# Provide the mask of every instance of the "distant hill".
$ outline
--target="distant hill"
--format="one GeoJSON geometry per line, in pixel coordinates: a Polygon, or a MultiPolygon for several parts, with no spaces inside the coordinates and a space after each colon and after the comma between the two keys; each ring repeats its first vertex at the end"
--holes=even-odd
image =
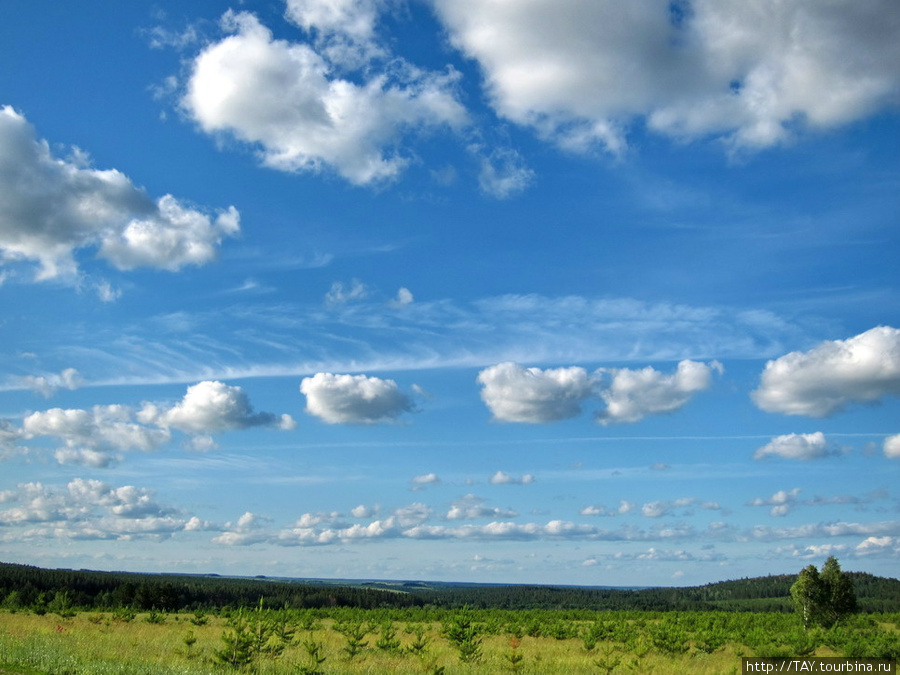
{"type": "MultiPolygon", "coordinates": [[[[141,610],[192,610],[256,605],[262,597],[268,607],[313,608],[340,606],[368,608],[463,607],[521,610],[529,609],[695,611],[791,611],[790,588],[797,575],[776,575],[719,582],[695,587],[663,588],[635,588],[485,584],[411,581],[347,580],[226,577],[218,575],[148,574],[83,570],[55,570],[0,562],[0,606],[53,611],[61,605],[94,610],[132,607],[141,610]]],[[[900,580],[849,571],[863,612],[900,612],[900,580]]]]}

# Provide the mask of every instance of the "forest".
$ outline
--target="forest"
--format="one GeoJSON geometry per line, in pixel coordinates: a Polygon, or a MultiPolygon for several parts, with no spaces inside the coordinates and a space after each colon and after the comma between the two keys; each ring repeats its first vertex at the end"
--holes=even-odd
{"type": "MultiPolygon", "coordinates": [[[[52,610],[61,605],[82,610],[132,608],[137,610],[188,611],[255,606],[262,600],[268,607],[299,609],[334,607],[354,607],[363,609],[420,607],[521,610],[540,609],[584,610],[705,611],[792,612],[790,588],[797,575],[776,575],[718,582],[696,587],[627,589],[586,587],[412,582],[340,582],[190,575],[148,574],[78,570],[55,570],[0,562],[0,606],[12,609],[52,610]]],[[[900,580],[856,572],[846,572],[854,584],[860,612],[900,612],[900,580]]]]}

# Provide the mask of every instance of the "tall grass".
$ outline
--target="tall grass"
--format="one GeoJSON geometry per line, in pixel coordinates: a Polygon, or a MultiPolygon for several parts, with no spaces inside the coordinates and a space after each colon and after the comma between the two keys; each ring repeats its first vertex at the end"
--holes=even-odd
{"type": "Polygon", "coordinates": [[[573,620],[564,612],[546,612],[543,634],[535,624],[523,630],[518,613],[476,612],[462,616],[463,626],[478,645],[475,655],[459,649],[459,616],[449,615],[440,621],[386,622],[381,612],[357,610],[351,616],[357,647],[348,651],[347,616],[330,617],[288,613],[286,618],[295,631],[290,643],[275,659],[264,653],[243,669],[229,667],[215,660],[229,626],[226,618],[210,615],[204,623],[187,614],[166,616],[163,623],[142,613],[128,622],[111,613],[82,614],[64,618],[58,615],[0,612],[0,667],[20,667],[49,675],[214,675],[228,674],[283,675],[318,672],[328,675],[487,675],[517,673],[540,675],[579,675],[626,672],[707,675],[740,672],[740,656],[799,655],[798,650],[826,657],[873,644],[900,653],[899,617],[860,618],[836,631],[804,632],[785,615],[598,613],[596,621],[573,620]]]}

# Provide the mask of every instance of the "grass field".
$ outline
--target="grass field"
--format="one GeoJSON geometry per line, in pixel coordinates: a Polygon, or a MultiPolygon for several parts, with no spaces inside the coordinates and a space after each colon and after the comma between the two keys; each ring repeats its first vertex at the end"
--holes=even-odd
{"type": "Polygon", "coordinates": [[[873,656],[895,658],[900,654],[900,615],[855,616],[846,624],[830,630],[803,631],[791,614],[598,612],[589,616],[562,611],[503,612],[498,610],[416,613],[381,610],[343,610],[296,612],[249,611],[242,614],[243,629],[235,631],[236,612],[232,617],[173,614],[82,613],[71,616],[0,611],[0,675],[202,675],[226,672],[249,672],[272,675],[314,673],[341,675],[503,673],[563,674],[570,675],[636,672],[702,675],[740,672],[741,656],[873,656]],[[257,639],[257,649],[242,666],[226,665],[216,653],[229,652],[224,638],[238,633],[257,639]],[[261,630],[278,623],[282,633],[261,630]]]}

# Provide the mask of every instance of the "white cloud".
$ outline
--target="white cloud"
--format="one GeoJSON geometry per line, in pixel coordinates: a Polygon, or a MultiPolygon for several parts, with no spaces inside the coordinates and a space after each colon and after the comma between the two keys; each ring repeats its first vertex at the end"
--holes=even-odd
{"type": "Polygon", "coordinates": [[[71,539],[129,539],[140,538],[161,539],[183,530],[190,521],[180,515],[178,511],[156,501],[153,491],[135,486],[114,487],[101,481],[76,478],[62,488],[36,483],[19,484],[15,490],[4,491],[1,501],[12,506],[0,512],[0,527],[15,528],[15,536],[21,540],[40,538],[71,539]]]}
{"type": "Polygon", "coordinates": [[[764,446],[756,450],[753,456],[757,459],[762,459],[768,456],[776,456],[788,459],[805,460],[821,459],[835,453],[835,451],[822,432],[817,432],[809,434],[790,434],[777,437],[764,446]]]}
{"type": "Polygon", "coordinates": [[[391,0],[287,0],[286,18],[309,32],[315,33],[317,49],[331,62],[350,68],[361,68],[375,58],[388,56],[376,39],[376,28],[379,11],[391,0]]]}
{"type": "Polygon", "coordinates": [[[781,528],[775,528],[759,526],[752,528],[747,536],[751,539],[764,541],[786,539],[859,536],[866,537],[897,536],[900,532],[900,522],[894,520],[890,521],[863,523],[842,521],[823,523],[817,523],[781,528]]]}
{"type": "MultiPolygon", "coordinates": [[[[454,91],[457,76],[454,72],[428,73],[397,60],[382,74],[363,73],[358,80],[336,78],[328,59],[308,45],[278,40],[253,14],[227,12],[221,26],[232,34],[206,47],[195,59],[182,106],[208,134],[227,134],[259,148],[263,164],[284,171],[319,171],[326,166],[357,186],[395,179],[410,160],[397,149],[405,133],[427,127],[462,127],[468,118],[454,91]]],[[[289,16],[303,25],[349,34],[354,20],[364,15],[360,10],[375,3],[344,3],[298,2],[289,6],[289,16]]],[[[344,62],[349,51],[340,47],[325,54],[344,62]]],[[[369,31],[366,20],[360,20],[359,34],[369,31]]]]}
{"type": "Polygon", "coordinates": [[[94,285],[94,289],[96,292],[98,297],[102,302],[109,303],[114,302],[120,298],[122,294],[122,291],[113,287],[108,281],[101,280],[94,285]]]}
{"type": "Polygon", "coordinates": [[[199,380],[304,375],[319,372],[350,372],[415,370],[447,367],[484,368],[501,362],[578,363],[623,362],[627,363],[676,362],[686,358],[765,359],[785,353],[785,345],[805,339],[802,328],[768,312],[732,312],[713,307],[638,302],[627,298],[551,297],[530,294],[493,296],[462,302],[446,299],[417,300],[400,311],[386,311],[383,299],[374,299],[323,310],[317,303],[279,302],[242,303],[190,314],[179,312],[157,316],[152,324],[168,329],[147,331],[145,324],[119,325],[119,331],[86,336],[73,334],[70,344],[97,356],[90,368],[93,384],[192,383],[199,380]],[[239,321],[245,330],[224,336],[203,329],[222,319],[239,321]],[[184,350],[183,333],[189,328],[195,336],[189,351],[184,350]],[[292,339],[270,339],[290,330],[292,339]],[[344,338],[351,326],[356,339],[349,341],[344,338]],[[313,343],[319,346],[314,356],[307,347],[313,343]]]}
{"type": "Polygon", "coordinates": [[[789,491],[781,490],[775,493],[769,499],[757,498],[750,502],[750,506],[770,506],[770,515],[777,517],[785,516],[797,503],[797,497],[801,491],[800,488],[795,488],[789,491]]]}
{"type": "Polygon", "coordinates": [[[530,474],[524,474],[518,477],[499,470],[489,478],[489,484],[500,485],[527,485],[534,482],[534,476],[530,474]]]}
{"type": "Polygon", "coordinates": [[[7,106],[0,109],[0,261],[32,261],[39,264],[35,279],[76,278],[79,269],[74,253],[83,248],[99,247],[98,254],[120,269],[148,266],[175,271],[187,265],[202,265],[212,261],[223,239],[239,232],[239,213],[232,207],[213,219],[205,213],[185,206],[169,194],[154,201],[119,171],[92,169],[85,155],[76,149],[68,160],[54,157],[47,142],[37,139],[35,131],[23,116],[7,106]]]}
{"type": "Polygon", "coordinates": [[[666,502],[658,501],[643,504],[641,511],[642,515],[646,517],[655,518],[661,517],[668,514],[672,506],[666,502]]]}
{"type": "MultiPolygon", "coordinates": [[[[64,441],[67,449],[76,451],[85,450],[100,452],[134,450],[150,451],[171,440],[170,433],[165,429],[148,427],[134,422],[132,410],[124,405],[94,406],[91,410],[55,408],[30,414],[23,419],[22,433],[25,438],[48,436],[58,437],[64,441]]],[[[72,463],[80,457],[92,466],[98,466],[99,457],[91,453],[63,453],[57,458],[72,463]]]]}
{"type": "Polygon", "coordinates": [[[339,281],[333,282],[331,287],[325,298],[328,303],[333,304],[343,304],[352,301],[365,299],[369,293],[367,288],[361,281],[354,279],[349,286],[345,287],[344,283],[339,281]]]}
{"type": "Polygon", "coordinates": [[[818,417],[824,417],[839,411],[852,402],[873,403],[888,395],[900,395],[900,330],[891,327],[879,326],[847,340],[826,341],[808,352],[793,352],[766,363],[759,388],[750,394],[756,405],[767,412],[818,417]]]}
{"type": "Polygon", "coordinates": [[[430,473],[416,476],[412,479],[412,483],[416,486],[434,485],[440,483],[440,480],[436,473],[430,473]]]}
{"type": "Polygon", "coordinates": [[[900,539],[890,536],[870,536],[857,545],[854,550],[857,556],[884,555],[896,555],[900,550],[900,539]]]}
{"type": "Polygon", "coordinates": [[[398,291],[397,295],[392,304],[395,306],[400,307],[412,304],[414,301],[414,297],[411,291],[405,287],[401,287],[398,291]]]}
{"type": "Polygon", "coordinates": [[[51,397],[54,393],[60,389],[76,390],[82,385],[83,379],[77,370],[73,368],[66,368],[58,374],[53,374],[37,376],[30,375],[17,378],[19,384],[24,387],[32,390],[41,394],[46,398],[51,397]]]}
{"type": "Polygon", "coordinates": [[[378,509],[366,506],[361,504],[353,508],[350,512],[353,517],[361,519],[364,518],[371,518],[376,514],[378,509]]]}
{"type": "Polygon", "coordinates": [[[661,414],[673,412],[681,408],[697,393],[711,387],[713,372],[723,372],[722,365],[715,361],[706,364],[683,359],[678,365],[674,374],[666,375],[649,366],[641,370],[623,369],[601,369],[598,373],[609,373],[612,377],[611,383],[600,394],[606,405],[606,409],[598,412],[596,418],[599,423],[604,425],[623,422],[636,422],[651,414],[661,414]]]}
{"type": "Polygon", "coordinates": [[[824,129],[855,121],[897,102],[900,76],[893,64],[900,62],[900,48],[896,39],[900,8],[892,1],[824,3],[817,0],[695,0],[689,4],[664,0],[535,0],[524,4],[497,0],[431,0],[448,31],[451,43],[480,64],[489,100],[499,114],[519,124],[529,126],[566,148],[583,150],[597,143],[616,155],[625,149],[627,125],[642,117],[649,129],[678,138],[719,137],[733,148],[759,148],[789,141],[798,126],[824,129]]]}
{"type": "Polygon", "coordinates": [[[368,41],[374,38],[379,6],[385,3],[379,0],[287,0],[286,16],[295,23],[307,30],[315,29],[324,33],[338,33],[350,36],[361,41],[368,41]]]}
{"type": "Polygon", "coordinates": [[[233,207],[221,214],[213,221],[206,215],[193,209],[185,208],[170,194],[157,201],[157,210],[151,217],[131,220],[125,227],[104,237],[102,241],[99,254],[110,261],[119,269],[126,270],[144,266],[176,271],[187,265],[203,265],[215,259],[218,248],[224,238],[237,235],[240,230],[238,211],[233,207]]]}
{"type": "Polygon", "coordinates": [[[86,448],[76,448],[66,447],[55,450],[54,457],[59,464],[64,465],[80,465],[95,468],[107,468],[116,464],[120,461],[120,457],[105,451],[94,450],[86,448]]]}
{"type": "Polygon", "coordinates": [[[533,183],[535,176],[534,171],[526,167],[522,158],[517,152],[509,149],[499,148],[486,155],[480,156],[479,186],[484,193],[499,199],[506,199],[522,192],[533,183]]]}
{"type": "Polygon", "coordinates": [[[885,439],[883,447],[884,455],[889,458],[894,459],[900,459],[900,434],[890,436],[885,439]]]}
{"type": "Polygon", "coordinates": [[[578,415],[581,411],[581,404],[593,394],[593,381],[583,368],[575,367],[551,369],[525,368],[516,363],[506,362],[482,370],[476,379],[482,386],[481,397],[497,420],[508,422],[543,423],[567,419],[578,415]]]}
{"type": "Polygon", "coordinates": [[[133,450],[151,451],[172,440],[171,428],[195,435],[186,443],[191,450],[206,451],[217,447],[208,434],[259,426],[266,426],[283,429],[293,429],[296,422],[288,415],[279,416],[264,412],[254,412],[247,396],[241,388],[214,381],[205,381],[189,387],[183,399],[172,407],[162,408],[146,402],[139,411],[123,405],[94,406],[91,410],[54,408],[32,413],[24,418],[21,429],[14,433],[16,439],[29,440],[41,437],[57,437],[64,441],[65,447],[56,450],[55,457],[60,464],[78,464],[97,468],[110,466],[121,459],[115,452],[133,450]]]}
{"type": "Polygon", "coordinates": [[[224,532],[212,539],[214,543],[232,546],[248,545],[265,542],[269,537],[261,527],[265,519],[257,514],[247,511],[234,523],[226,523],[224,532]]]}
{"type": "Polygon", "coordinates": [[[151,404],[146,404],[139,414],[139,418],[146,423],[152,423],[163,428],[173,428],[193,434],[206,434],[244,429],[256,426],[266,426],[288,429],[294,428],[294,421],[287,415],[278,416],[267,412],[255,412],[245,392],[238,386],[230,386],[218,381],[204,381],[188,387],[185,395],[181,401],[172,407],[162,410],[151,404]]]}
{"type": "Polygon", "coordinates": [[[305,378],[301,381],[300,390],[307,398],[306,412],[330,424],[370,424],[395,421],[402,413],[414,411],[414,406],[409,397],[401,391],[395,381],[361,375],[318,373],[314,376],[305,378]]]}
{"type": "Polygon", "coordinates": [[[473,494],[468,494],[453,503],[445,516],[446,520],[470,520],[488,518],[516,518],[519,514],[511,509],[502,509],[495,507],[490,507],[485,504],[485,500],[473,494]]]}
{"type": "MultiPolygon", "coordinates": [[[[671,501],[661,500],[645,503],[642,507],[641,512],[643,516],[651,518],[657,518],[665,516],[672,515],[677,511],[679,516],[685,516],[692,515],[695,507],[705,510],[712,511],[723,511],[721,505],[717,502],[711,501],[699,502],[697,498],[691,497],[682,497],[671,501]]],[[[626,513],[634,507],[626,502],[622,502],[620,506],[620,513],[626,513]]]]}

